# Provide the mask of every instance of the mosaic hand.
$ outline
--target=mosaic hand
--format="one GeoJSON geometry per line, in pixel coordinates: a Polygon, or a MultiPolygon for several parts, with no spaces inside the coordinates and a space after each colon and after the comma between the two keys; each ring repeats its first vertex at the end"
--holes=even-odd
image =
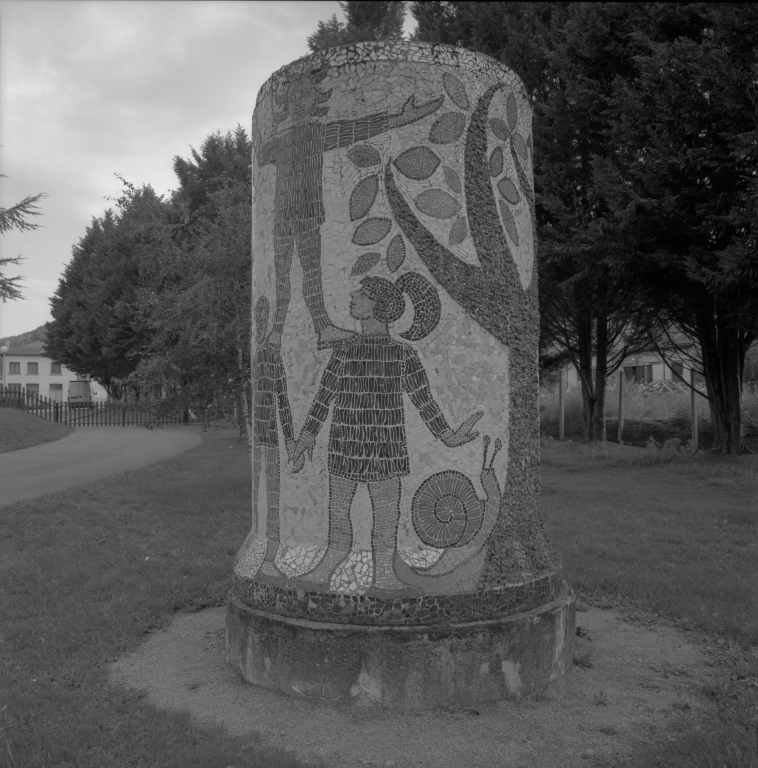
{"type": "Polygon", "coordinates": [[[448,447],[456,447],[464,444],[476,439],[479,435],[478,431],[471,432],[471,430],[483,415],[483,411],[478,411],[465,419],[457,429],[450,429],[441,435],[440,438],[448,447]]]}
{"type": "Polygon", "coordinates": [[[301,471],[305,462],[305,454],[307,453],[310,460],[313,461],[313,448],[315,444],[315,438],[310,434],[306,432],[302,432],[294,449],[294,454],[292,458],[293,464],[293,473],[297,473],[301,471]]]}

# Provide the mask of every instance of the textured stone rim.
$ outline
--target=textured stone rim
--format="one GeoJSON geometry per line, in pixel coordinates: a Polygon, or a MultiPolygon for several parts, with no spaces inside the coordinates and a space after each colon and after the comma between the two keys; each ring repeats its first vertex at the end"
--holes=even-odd
{"type": "Polygon", "coordinates": [[[339,68],[344,66],[385,61],[413,61],[412,56],[414,52],[431,54],[437,64],[467,69],[490,67],[499,69],[504,74],[515,77],[517,85],[526,99],[526,90],[521,81],[509,67],[486,54],[445,44],[435,44],[406,41],[377,41],[334,47],[301,58],[280,68],[268,78],[259,90],[256,102],[256,108],[262,99],[266,97],[277,82],[290,71],[297,71],[312,62],[323,64],[329,63],[333,68],[339,68]]]}
{"type": "Polygon", "coordinates": [[[530,580],[475,592],[446,595],[433,595],[382,597],[369,594],[361,595],[341,595],[337,593],[325,593],[269,584],[257,579],[250,579],[234,575],[233,594],[249,607],[278,616],[333,623],[386,626],[429,626],[448,623],[463,623],[501,618],[516,613],[533,609],[555,599],[562,580],[559,572],[552,572],[530,580]],[[433,605],[432,615],[423,620],[416,615],[418,609],[430,610],[433,605]]]}

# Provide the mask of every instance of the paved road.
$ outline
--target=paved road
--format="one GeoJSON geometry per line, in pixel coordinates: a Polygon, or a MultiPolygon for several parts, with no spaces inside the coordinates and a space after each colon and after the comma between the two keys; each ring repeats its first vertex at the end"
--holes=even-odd
{"type": "Polygon", "coordinates": [[[98,480],[126,470],[133,470],[173,456],[201,443],[201,429],[190,427],[173,427],[149,430],[143,428],[95,427],[87,429],[79,429],[61,440],[30,448],[0,454],[0,506],[46,494],[58,492],[73,486],[98,480]]]}

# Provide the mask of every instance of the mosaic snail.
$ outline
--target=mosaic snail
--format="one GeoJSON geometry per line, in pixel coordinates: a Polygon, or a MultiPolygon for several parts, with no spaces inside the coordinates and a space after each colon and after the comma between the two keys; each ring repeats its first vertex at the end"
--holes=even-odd
{"type": "Polygon", "coordinates": [[[480,479],[485,492],[485,499],[479,498],[470,479],[458,471],[449,470],[435,474],[424,481],[414,495],[411,508],[411,519],[417,534],[425,545],[446,550],[439,559],[428,569],[413,568],[397,555],[395,559],[396,574],[406,583],[436,592],[442,589],[450,589],[453,584],[469,589],[478,572],[479,560],[483,563],[485,551],[483,547],[494,527],[499,513],[502,492],[493,468],[495,459],[502,446],[500,438],[495,440],[494,449],[488,466],[487,460],[490,438],[485,434],[482,468],[480,479]],[[459,572],[464,564],[468,566],[466,575],[459,572]]]}

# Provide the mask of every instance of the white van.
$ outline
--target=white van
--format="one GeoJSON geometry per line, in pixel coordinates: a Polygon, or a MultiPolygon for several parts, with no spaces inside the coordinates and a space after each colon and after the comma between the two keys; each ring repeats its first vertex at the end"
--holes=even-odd
{"type": "Polygon", "coordinates": [[[92,400],[92,389],[88,380],[77,380],[69,383],[68,398],[69,407],[87,407],[91,408],[95,406],[92,400]]]}

